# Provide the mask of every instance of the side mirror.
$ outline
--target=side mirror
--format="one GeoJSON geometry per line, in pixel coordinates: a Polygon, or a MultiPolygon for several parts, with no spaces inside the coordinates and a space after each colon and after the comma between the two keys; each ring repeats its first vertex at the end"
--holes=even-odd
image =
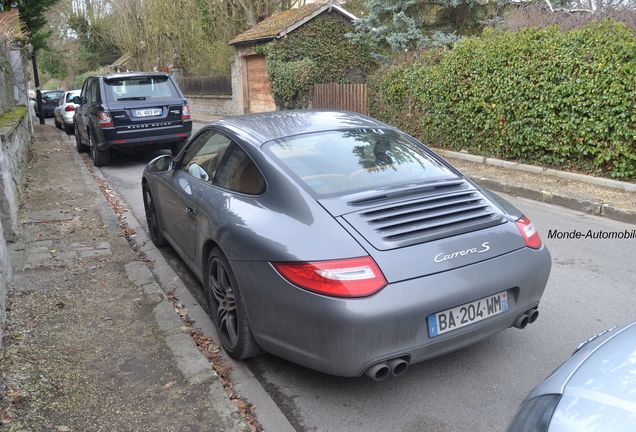
{"type": "Polygon", "coordinates": [[[174,166],[173,158],[169,155],[162,155],[157,157],[148,163],[147,169],[149,173],[157,174],[162,173],[168,172],[172,170],[174,166]]]}
{"type": "Polygon", "coordinates": [[[188,165],[187,170],[188,168],[188,173],[194,177],[200,179],[204,181],[208,181],[209,180],[209,176],[207,172],[199,165],[195,163],[192,163],[188,165]]]}
{"type": "Polygon", "coordinates": [[[76,96],[72,98],[72,103],[79,105],[84,105],[84,98],[80,96],[76,96]]]}

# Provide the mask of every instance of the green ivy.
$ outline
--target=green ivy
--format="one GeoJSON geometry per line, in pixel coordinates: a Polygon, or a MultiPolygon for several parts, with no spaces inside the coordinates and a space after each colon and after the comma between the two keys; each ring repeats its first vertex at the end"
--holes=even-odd
{"type": "Polygon", "coordinates": [[[624,25],[608,20],[566,32],[560,32],[557,28],[525,29],[515,32],[486,30],[480,37],[466,38],[441,56],[423,57],[413,62],[392,64],[377,72],[370,81],[370,108],[372,115],[393,123],[432,145],[484,155],[626,179],[636,179],[636,37],[624,25]]]}
{"type": "Polygon", "coordinates": [[[256,52],[266,55],[268,73],[273,97],[279,107],[286,109],[307,107],[310,100],[310,92],[313,84],[334,82],[341,83],[354,83],[365,82],[367,75],[378,66],[371,56],[368,49],[353,44],[344,36],[352,30],[350,22],[335,13],[328,13],[317,17],[281,39],[256,47],[256,52]]]}

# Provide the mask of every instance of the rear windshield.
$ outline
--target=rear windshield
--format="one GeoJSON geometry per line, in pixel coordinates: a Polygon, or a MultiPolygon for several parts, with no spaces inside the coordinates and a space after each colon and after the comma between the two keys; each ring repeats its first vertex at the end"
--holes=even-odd
{"type": "Polygon", "coordinates": [[[415,184],[442,179],[456,177],[449,169],[434,159],[420,146],[405,139],[395,132],[387,129],[350,129],[300,135],[276,140],[268,144],[266,148],[283,166],[317,195],[321,197],[340,195],[364,190],[415,184]]]}
{"type": "Polygon", "coordinates": [[[75,97],[80,95],[80,91],[74,91],[72,92],[68,92],[66,96],[66,102],[70,103],[74,97],[75,97]]]}
{"type": "Polygon", "coordinates": [[[55,99],[59,100],[62,96],[64,92],[62,91],[48,91],[50,92],[46,92],[42,93],[42,97],[49,100],[53,100],[55,99]]]}
{"type": "Polygon", "coordinates": [[[164,98],[179,97],[174,86],[167,76],[149,76],[147,77],[132,77],[109,79],[104,79],[105,91],[108,100],[112,101],[135,100],[144,100],[164,98]]]}

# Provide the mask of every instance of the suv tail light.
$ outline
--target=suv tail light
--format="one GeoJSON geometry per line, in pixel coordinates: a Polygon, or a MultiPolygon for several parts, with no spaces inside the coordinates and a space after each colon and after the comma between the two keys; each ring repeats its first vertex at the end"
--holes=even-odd
{"type": "Polygon", "coordinates": [[[100,129],[101,128],[113,127],[113,124],[112,119],[109,113],[104,111],[100,111],[98,115],[99,125],[100,129]]]}
{"type": "Polygon", "coordinates": [[[525,216],[523,216],[515,222],[527,247],[531,248],[536,249],[540,248],[542,243],[539,235],[537,231],[530,220],[525,216]]]}
{"type": "Polygon", "coordinates": [[[68,105],[65,107],[65,111],[68,112],[76,111],[75,110],[75,106],[73,105],[68,105]]]}
{"type": "Polygon", "coordinates": [[[303,262],[294,262],[272,263],[275,269],[288,281],[302,288],[322,294],[339,297],[358,297],[369,296],[384,287],[387,283],[380,269],[370,256],[356,258],[327,261],[303,262]]]}
{"type": "Polygon", "coordinates": [[[190,110],[188,105],[184,103],[182,109],[182,121],[186,121],[191,119],[190,110]]]}

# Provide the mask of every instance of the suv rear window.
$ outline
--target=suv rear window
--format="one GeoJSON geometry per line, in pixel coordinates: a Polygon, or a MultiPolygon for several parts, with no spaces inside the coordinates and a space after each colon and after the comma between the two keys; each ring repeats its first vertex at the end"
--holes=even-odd
{"type": "Polygon", "coordinates": [[[454,173],[427,153],[424,148],[402,137],[393,130],[379,129],[349,129],[306,134],[275,140],[266,145],[266,149],[280,162],[281,166],[297,178],[319,197],[342,195],[363,190],[415,184],[455,177],[454,173]]]}
{"type": "Polygon", "coordinates": [[[149,76],[145,77],[131,77],[104,79],[106,98],[111,101],[136,100],[143,100],[163,98],[179,97],[177,91],[169,78],[164,76],[149,76]]]}

